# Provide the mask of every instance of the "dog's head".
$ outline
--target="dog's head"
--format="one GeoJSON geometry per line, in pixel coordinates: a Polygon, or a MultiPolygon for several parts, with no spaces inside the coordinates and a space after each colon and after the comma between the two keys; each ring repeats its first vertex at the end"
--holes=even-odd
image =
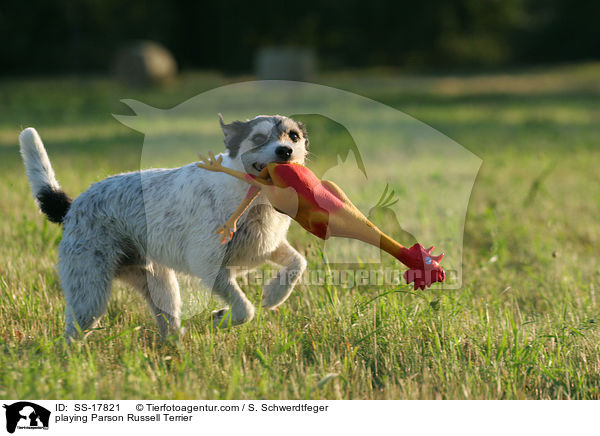
{"type": "Polygon", "coordinates": [[[224,141],[230,157],[234,159],[239,159],[247,173],[258,175],[267,164],[273,162],[283,163],[292,162],[303,164],[308,151],[309,143],[305,126],[301,123],[287,117],[278,115],[269,116],[261,115],[246,121],[235,121],[226,125],[220,113],[219,115],[220,123],[225,137],[224,141]]]}

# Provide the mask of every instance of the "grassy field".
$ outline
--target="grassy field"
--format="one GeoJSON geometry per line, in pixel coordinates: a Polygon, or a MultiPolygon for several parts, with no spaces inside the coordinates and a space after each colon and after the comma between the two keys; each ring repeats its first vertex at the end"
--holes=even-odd
{"type": "MultiPolygon", "coordinates": [[[[139,168],[144,136],[116,122],[110,113],[129,113],[118,100],[131,97],[160,108],[169,108],[203,91],[245,78],[229,78],[207,73],[186,73],[176,84],[161,90],[130,90],[102,78],[75,78],[0,80],[0,398],[103,398],[241,399],[250,398],[295,399],[600,399],[600,266],[596,258],[600,244],[600,64],[577,65],[482,74],[414,75],[376,70],[323,75],[318,82],[376,99],[423,121],[481,157],[483,163],[471,196],[465,225],[462,288],[414,293],[407,287],[300,286],[278,311],[260,312],[252,323],[229,331],[212,331],[208,325],[208,311],[219,303],[208,300],[205,310],[185,320],[187,334],[179,341],[161,342],[148,310],[136,294],[117,283],[106,315],[88,339],[66,347],[62,338],[64,304],[55,267],[61,229],[45,221],[33,203],[18,150],[17,137],[21,127],[36,126],[42,135],[61,185],[73,196],[110,174],[139,168]]],[[[319,268],[321,257],[312,240],[295,227],[291,233],[292,242],[307,254],[310,268],[319,268]]],[[[260,302],[261,287],[245,286],[252,301],[260,302]]]]}

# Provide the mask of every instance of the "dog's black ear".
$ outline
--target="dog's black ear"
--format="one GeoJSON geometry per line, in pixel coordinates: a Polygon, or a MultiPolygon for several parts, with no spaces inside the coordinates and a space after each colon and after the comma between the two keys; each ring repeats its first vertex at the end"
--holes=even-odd
{"type": "Polygon", "coordinates": [[[226,124],[223,119],[222,114],[219,113],[219,122],[224,135],[224,141],[225,145],[228,150],[231,157],[236,157],[237,153],[238,153],[241,141],[249,135],[251,130],[250,122],[235,121],[229,124],[226,124]]]}
{"type": "Polygon", "coordinates": [[[300,130],[305,141],[305,148],[308,148],[309,146],[309,142],[307,129],[305,125],[301,122],[296,122],[298,127],[300,130]]]}
{"type": "Polygon", "coordinates": [[[220,125],[224,135],[226,143],[239,134],[241,130],[243,130],[247,123],[248,122],[236,121],[229,124],[226,124],[221,113],[218,113],[220,125]]]}

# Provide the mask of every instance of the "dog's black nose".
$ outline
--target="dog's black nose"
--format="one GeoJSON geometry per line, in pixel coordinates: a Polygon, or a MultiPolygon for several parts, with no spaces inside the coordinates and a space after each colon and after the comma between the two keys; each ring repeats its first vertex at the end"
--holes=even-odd
{"type": "Polygon", "coordinates": [[[293,149],[291,147],[285,146],[279,146],[275,149],[275,153],[279,158],[284,159],[289,159],[293,153],[293,149]]]}

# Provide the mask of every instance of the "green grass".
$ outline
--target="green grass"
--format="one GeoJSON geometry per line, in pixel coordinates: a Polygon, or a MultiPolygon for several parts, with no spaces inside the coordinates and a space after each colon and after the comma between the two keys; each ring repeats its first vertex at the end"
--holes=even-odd
{"type": "MultiPolygon", "coordinates": [[[[382,101],[438,129],[483,159],[467,212],[463,258],[463,287],[458,290],[437,290],[415,293],[405,287],[300,286],[278,311],[260,312],[252,323],[227,331],[210,331],[207,312],[219,303],[201,300],[206,309],[185,320],[187,334],[179,341],[161,342],[151,317],[138,295],[117,283],[106,315],[88,339],[66,347],[62,338],[64,304],[55,267],[61,228],[47,223],[34,206],[18,152],[17,137],[21,127],[36,126],[43,136],[60,183],[73,196],[109,174],[138,168],[144,137],[116,122],[109,114],[129,112],[118,100],[131,97],[165,109],[230,80],[215,74],[186,73],[177,84],[162,90],[129,90],[101,77],[0,81],[0,398],[185,398],[437,399],[600,399],[600,268],[596,257],[600,243],[600,179],[597,168],[600,161],[600,64],[585,64],[544,69],[452,76],[412,76],[388,71],[348,72],[321,76],[320,82],[382,101]]],[[[290,238],[307,256],[311,268],[321,267],[318,243],[294,226],[290,238]]],[[[347,133],[313,118],[312,132],[333,144],[347,133]]],[[[251,300],[260,301],[260,286],[245,286],[251,300]]],[[[192,299],[192,284],[186,287],[186,298],[192,299]]]]}

